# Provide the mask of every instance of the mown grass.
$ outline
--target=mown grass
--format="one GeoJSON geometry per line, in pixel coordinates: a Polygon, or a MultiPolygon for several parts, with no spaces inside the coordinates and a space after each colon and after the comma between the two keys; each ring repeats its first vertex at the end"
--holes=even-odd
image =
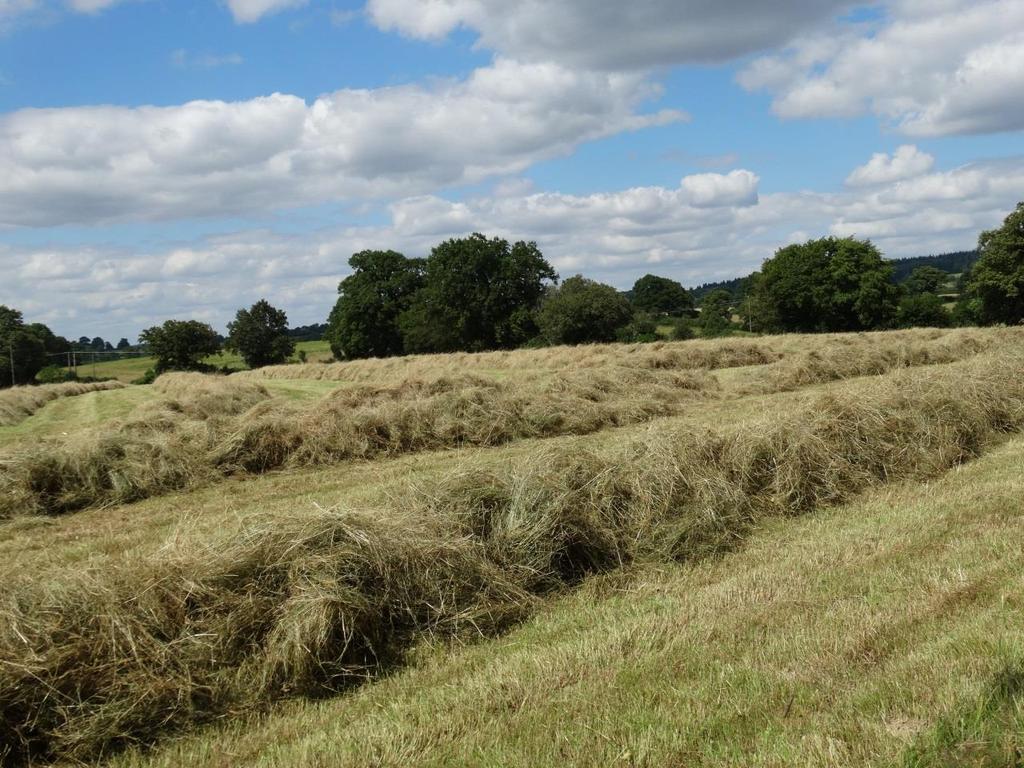
{"type": "Polygon", "coordinates": [[[1023,733],[1019,693],[1005,683],[1024,654],[1024,554],[1018,536],[1024,510],[1024,441],[1017,439],[940,480],[884,486],[861,500],[804,518],[768,520],[742,549],[719,559],[684,565],[647,565],[591,580],[574,593],[551,601],[523,626],[500,638],[455,648],[427,641],[410,656],[410,667],[344,697],[283,705],[269,718],[245,719],[183,738],[150,753],[126,753],[110,763],[121,768],[176,766],[495,766],[864,766],[1017,766],[1023,733]]]}
{"type": "Polygon", "coordinates": [[[934,475],[982,451],[1002,434],[1024,426],[1024,387],[1019,356],[1000,361],[982,359],[880,384],[862,400],[819,399],[810,408],[727,432],[651,432],[642,443],[622,445],[605,454],[542,453],[504,472],[460,472],[426,487],[414,488],[382,511],[334,511],[249,525],[241,535],[204,546],[197,541],[110,572],[85,569],[48,583],[15,577],[7,591],[0,640],[0,720],[12,756],[92,758],[109,750],[232,713],[257,712],[278,699],[338,692],[402,661],[409,649],[424,637],[470,638],[502,631],[535,609],[538,601],[597,573],[611,572],[631,563],[692,561],[731,548],[764,519],[807,512],[895,478],[934,475]]]}
{"type": "Polygon", "coordinates": [[[83,383],[72,382],[68,383],[13,387],[0,390],[0,427],[14,427],[31,416],[47,404],[60,399],[85,395],[90,392],[105,391],[122,388],[118,382],[83,383]]]}

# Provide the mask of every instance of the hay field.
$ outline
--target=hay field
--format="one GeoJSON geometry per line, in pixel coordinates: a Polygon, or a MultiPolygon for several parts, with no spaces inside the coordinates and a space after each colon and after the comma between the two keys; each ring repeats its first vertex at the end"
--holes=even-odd
{"type": "Polygon", "coordinates": [[[50,434],[0,447],[0,742],[6,763],[115,759],[127,764],[408,765],[415,754],[428,764],[711,764],[818,765],[890,764],[889,758],[938,761],[984,732],[994,754],[1012,742],[1021,718],[1011,683],[1019,659],[1020,555],[1005,538],[1024,513],[1019,499],[1024,421],[1024,331],[992,329],[664,343],[282,367],[226,377],[162,376],[134,408],[71,435],[50,434]],[[937,638],[960,631],[973,655],[961,664],[937,638]]]}

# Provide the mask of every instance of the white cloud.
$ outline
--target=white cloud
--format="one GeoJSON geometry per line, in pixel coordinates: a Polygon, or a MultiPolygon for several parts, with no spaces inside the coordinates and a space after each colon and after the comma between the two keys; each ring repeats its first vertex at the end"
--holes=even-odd
{"type": "Polygon", "coordinates": [[[177,49],[170,54],[170,61],[173,66],[180,69],[212,69],[224,66],[236,66],[244,63],[244,58],[238,53],[221,54],[199,53],[190,52],[185,49],[177,49]]]}
{"type": "Polygon", "coordinates": [[[773,110],[782,118],[847,117],[872,112],[910,136],[932,136],[1024,130],[1024,104],[1016,95],[1024,91],[1024,4],[1017,0],[945,0],[936,3],[919,0],[891,0],[883,21],[857,28],[836,27],[797,40],[784,51],[755,60],[740,73],[737,80],[747,89],[766,89],[774,94],[773,110]]]}
{"type": "Polygon", "coordinates": [[[868,163],[853,170],[846,180],[848,186],[866,186],[893,182],[921,175],[931,170],[934,165],[934,157],[927,153],[920,151],[915,145],[902,145],[891,156],[885,153],[874,153],[868,163]]]}
{"type": "Polygon", "coordinates": [[[67,0],[68,7],[77,12],[82,13],[98,13],[114,5],[125,1],[123,0],[67,0]]]}
{"type": "Polygon", "coordinates": [[[846,0],[789,0],[785,3],[752,2],[748,0],[637,0],[627,3],[617,0],[533,0],[513,3],[505,0],[368,0],[367,15],[378,27],[418,38],[440,39],[461,26],[480,33],[480,45],[514,58],[537,61],[557,61],[572,66],[610,70],[622,70],[688,62],[722,61],[786,43],[796,34],[830,18],[835,12],[855,4],[846,0]]]}
{"type": "Polygon", "coordinates": [[[287,311],[294,324],[322,321],[334,302],[337,281],[347,273],[347,258],[354,252],[369,248],[392,248],[410,255],[424,255],[440,240],[477,231],[512,238],[533,238],[564,277],[579,272],[624,288],[647,271],[694,283],[748,273],[783,244],[826,235],[871,237],[888,256],[911,256],[973,247],[979,231],[998,225],[1017,202],[1024,187],[1024,157],[967,165],[959,169],[835,193],[772,193],[756,196],[756,176],[742,169],[712,180],[703,174],[684,178],[676,188],[642,187],[588,195],[528,191],[453,202],[431,194],[391,203],[389,223],[289,235],[263,230],[234,233],[144,253],[116,247],[31,249],[0,246],[0,302],[20,307],[30,319],[50,323],[58,332],[119,337],[171,317],[196,317],[222,328],[236,310],[264,296],[287,311]]]}
{"type": "Polygon", "coordinates": [[[227,0],[227,4],[236,22],[241,23],[250,23],[258,21],[265,16],[277,13],[284,10],[300,7],[306,5],[308,0],[227,0]]]}
{"type": "Polygon", "coordinates": [[[637,113],[638,106],[658,92],[639,75],[577,73],[553,64],[523,64],[501,59],[463,80],[365,90],[343,90],[318,98],[311,106],[294,96],[278,94],[242,102],[197,101],[174,107],[92,107],[24,110],[0,117],[0,225],[49,226],[60,224],[241,214],[334,200],[414,194],[520,172],[537,161],[568,153],[582,142],[685,118],[680,112],[637,113]]]}

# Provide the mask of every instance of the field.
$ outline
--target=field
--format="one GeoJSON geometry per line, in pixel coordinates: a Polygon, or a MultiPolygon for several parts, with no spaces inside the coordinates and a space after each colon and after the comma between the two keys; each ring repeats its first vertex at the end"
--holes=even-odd
{"type": "MultiPolygon", "coordinates": [[[[155,359],[147,356],[134,356],[116,360],[91,360],[89,353],[81,353],[79,369],[79,375],[102,379],[114,379],[126,383],[130,383],[140,378],[150,369],[154,367],[155,359]]],[[[330,359],[332,355],[328,343],[324,341],[303,341],[296,344],[295,355],[304,350],[310,360],[330,359]]],[[[203,361],[210,365],[240,370],[247,368],[241,357],[234,353],[225,352],[219,355],[208,357],[203,361]]]]}
{"type": "Polygon", "coordinates": [[[0,758],[11,765],[72,761],[126,766],[511,765],[1015,766],[1024,747],[1024,559],[1019,534],[1024,502],[1024,329],[963,329],[599,346],[281,366],[224,377],[169,373],[153,384],[35,399],[14,391],[0,435],[0,758]]]}

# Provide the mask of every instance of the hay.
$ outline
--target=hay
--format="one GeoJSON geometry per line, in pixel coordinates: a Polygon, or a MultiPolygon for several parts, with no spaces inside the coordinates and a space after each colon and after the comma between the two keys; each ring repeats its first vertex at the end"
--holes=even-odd
{"type": "Polygon", "coordinates": [[[765,516],[804,514],[822,505],[839,503],[870,486],[904,478],[931,477],[978,454],[1004,434],[1024,428],[1024,358],[1017,354],[895,376],[854,401],[824,396],[800,412],[736,429],[700,432],[652,427],[644,439],[601,454],[566,445],[489,472],[457,472],[429,486],[411,487],[390,509],[361,514],[329,511],[266,521],[240,536],[199,549],[191,542],[111,571],[85,570],[44,585],[27,580],[4,585],[0,601],[0,734],[8,762],[59,759],[93,760],[120,746],[151,742],[163,733],[222,717],[259,711],[282,697],[325,695],[375,675],[397,662],[419,638],[484,635],[500,631],[529,613],[537,598],[637,560],[691,560],[730,548],[765,516]]]}
{"type": "Polygon", "coordinates": [[[85,383],[71,382],[65,383],[14,387],[0,390],[0,427],[14,426],[28,418],[48,403],[59,398],[76,396],[92,392],[119,389],[127,386],[117,381],[103,381],[105,382],[85,383]]]}

